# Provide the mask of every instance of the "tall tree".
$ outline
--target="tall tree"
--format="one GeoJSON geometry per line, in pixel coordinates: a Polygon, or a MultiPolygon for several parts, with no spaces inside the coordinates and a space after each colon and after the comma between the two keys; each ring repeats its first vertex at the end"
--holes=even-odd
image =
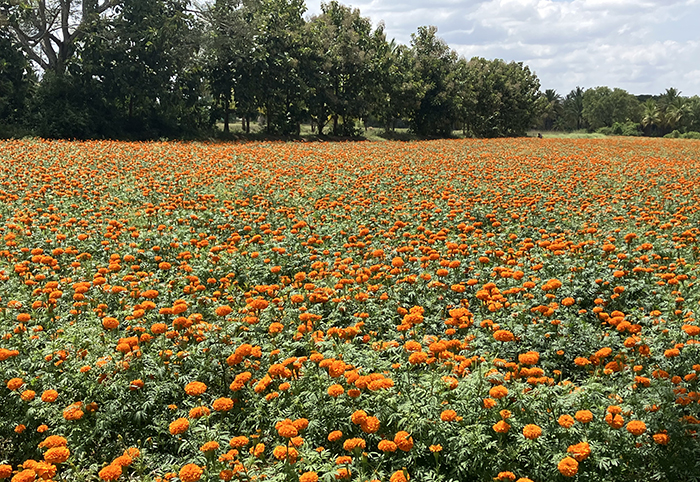
{"type": "Polygon", "coordinates": [[[0,27],[10,29],[20,43],[28,58],[45,71],[51,71],[56,74],[63,74],[69,61],[75,53],[76,45],[89,32],[91,23],[101,16],[107,15],[119,4],[121,0],[60,0],[24,0],[20,1],[0,1],[0,27]]]}
{"type": "Polygon", "coordinates": [[[95,23],[95,29],[80,51],[82,62],[80,76],[97,81],[106,102],[112,106],[125,132],[138,137],[181,135],[205,127],[208,122],[205,115],[202,92],[202,73],[198,58],[201,41],[199,25],[185,0],[123,0],[114,19],[95,23]]]}
{"type": "Polygon", "coordinates": [[[260,103],[266,117],[268,132],[276,132],[284,134],[299,134],[300,124],[305,115],[305,96],[306,88],[302,75],[305,53],[303,37],[305,23],[303,17],[306,8],[303,0],[262,0],[256,14],[256,51],[255,62],[260,92],[260,103]]]}
{"type": "Polygon", "coordinates": [[[654,99],[650,98],[642,105],[642,113],[640,123],[646,136],[651,135],[655,128],[659,127],[661,123],[661,118],[659,109],[657,103],[654,99]]]}
{"type": "Polygon", "coordinates": [[[214,109],[215,117],[223,116],[225,133],[229,131],[230,115],[234,107],[242,115],[244,131],[250,132],[250,117],[255,110],[255,84],[249,81],[252,77],[255,29],[254,21],[258,2],[251,0],[217,0],[207,8],[204,16],[207,22],[208,32],[206,44],[206,71],[210,89],[214,99],[214,109]]]}
{"type": "Polygon", "coordinates": [[[385,45],[385,50],[378,58],[379,62],[378,69],[382,72],[377,77],[374,83],[374,88],[377,95],[372,104],[372,114],[381,121],[387,131],[394,131],[397,121],[401,119],[413,118],[425,93],[425,85],[420,79],[415,69],[415,59],[410,48],[393,40],[385,45]]]}
{"type": "Polygon", "coordinates": [[[311,67],[314,71],[311,82],[312,94],[309,100],[313,115],[321,134],[327,115],[332,118],[334,135],[354,135],[355,120],[367,116],[377,84],[382,82],[376,76],[382,72],[378,67],[385,42],[382,24],[373,32],[370,18],[361,17],[359,10],[346,7],[335,0],[321,5],[322,13],[312,18],[308,26],[308,38],[315,53],[315,63],[311,67]]]}
{"type": "Polygon", "coordinates": [[[24,123],[25,107],[29,99],[29,94],[34,82],[33,76],[28,62],[20,47],[8,31],[0,31],[0,125],[8,125],[24,123]]]}
{"type": "Polygon", "coordinates": [[[585,90],[578,86],[565,97],[563,104],[563,108],[565,123],[565,128],[578,130],[585,127],[585,120],[583,115],[584,103],[583,101],[585,90]]]}
{"type": "Polygon", "coordinates": [[[546,89],[544,93],[544,111],[542,119],[542,127],[546,130],[553,130],[563,113],[563,101],[562,96],[553,89],[546,89]]]}
{"type": "Polygon", "coordinates": [[[605,87],[596,87],[585,91],[583,99],[583,117],[592,129],[597,129],[603,127],[612,127],[614,123],[635,122],[639,122],[641,115],[641,107],[637,99],[626,91],[618,88],[612,89],[605,87]]]}
{"type": "Polygon", "coordinates": [[[425,92],[411,122],[414,131],[422,135],[450,135],[456,119],[453,92],[454,87],[451,83],[453,69],[458,58],[456,53],[441,39],[437,35],[437,28],[433,26],[423,26],[418,28],[417,32],[411,35],[411,47],[415,61],[415,69],[418,77],[425,86],[425,92]]]}
{"type": "Polygon", "coordinates": [[[472,58],[466,66],[467,83],[473,92],[470,98],[470,104],[466,109],[469,114],[466,119],[466,132],[477,137],[497,137],[522,135],[537,122],[544,109],[544,98],[539,90],[540,86],[538,77],[521,63],[512,62],[507,63],[499,59],[490,61],[482,58],[472,58]]]}

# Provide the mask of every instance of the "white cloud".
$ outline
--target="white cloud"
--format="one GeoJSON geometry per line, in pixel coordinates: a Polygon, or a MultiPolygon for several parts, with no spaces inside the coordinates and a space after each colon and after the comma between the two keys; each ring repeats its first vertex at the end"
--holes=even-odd
{"type": "MultiPolygon", "coordinates": [[[[586,88],[601,85],[623,88],[633,93],[659,93],[672,86],[689,95],[700,94],[700,72],[695,67],[700,65],[700,37],[697,33],[696,21],[700,16],[700,0],[460,0],[418,1],[363,0],[347,3],[375,22],[385,22],[387,36],[403,43],[409,43],[411,34],[421,25],[436,25],[440,36],[461,55],[468,57],[476,56],[524,62],[537,73],[543,88],[553,88],[564,95],[578,85],[586,88]]],[[[308,0],[309,13],[320,13],[320,0],[308,0]]]]}

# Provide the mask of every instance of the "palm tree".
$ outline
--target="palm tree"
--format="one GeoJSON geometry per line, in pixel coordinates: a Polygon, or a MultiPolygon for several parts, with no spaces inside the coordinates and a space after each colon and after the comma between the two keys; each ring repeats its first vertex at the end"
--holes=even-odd
{"type": "Polygon", "coordinates": [[[545,89],[544,97],[546,101],[543,117],[543,124],[544,130],[552,130],[556,122],[563,112],[562,101],[562,96],[557,93],[554,89],[545,89]]]}
{"type": "Polygon", "coordinates": [[[688,111],[685,99],[678,97],[674,97],[666,106],[664,116],[663,115],[664,123],[670,132],[680,126],[681,123],[687,115],[688,111]]]}
{"type": "Polygon", "coordinates": [[[566,116],[569,120],[569,126],[577,130],[584,127],[583,110],[583,105],[584,89],[578,86],[567,95],[563,103],[563,108],[566,116]]]}
{"type": "Polygon", "coordinates": [[[645,135],[650,135],[654,127],[658,127],[661,122],[661,118],[659,109],[656,102],[650,98],[643,105],[641,124],[644,130],[645,135]]]}

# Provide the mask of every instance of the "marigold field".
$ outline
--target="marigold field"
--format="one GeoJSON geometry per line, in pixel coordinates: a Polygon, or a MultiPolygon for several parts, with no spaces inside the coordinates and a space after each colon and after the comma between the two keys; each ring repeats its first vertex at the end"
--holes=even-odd
{"type": "Polygon", "coordinates": [[[55,481],[359,481],[684,481],[700,479],[699,307],[700,143],[691,140],[448,140],[407,143],[257,143],[225,144],[14,141],[0,143],[0,478],[14,482],[55,481]]]}

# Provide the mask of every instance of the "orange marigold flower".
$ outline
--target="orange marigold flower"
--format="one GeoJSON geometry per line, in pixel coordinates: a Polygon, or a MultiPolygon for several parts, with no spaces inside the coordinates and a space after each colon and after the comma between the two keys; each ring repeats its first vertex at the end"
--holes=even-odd
{"type": "Polygon", "coordinates": [[[578,366],[585,366],[591,363],[589,359],[582,357],[576,357],[574,361],[574,363],[578,366]]]}
{"type": "Polygon", "coordinates": [[[630,433],[634,435],[638,436],[642,434],[646,431],[646,425],[643,421],[635,420],[631,420],[627,425],[626,430],[630,433]]]}
{"type": "Polygon", "coordinates": [[[410,480],[410,476],[408,474],[405,470],[400,470],[393,473],[390,478],[390,482],[406,482],[410,480]]]}
{"type": "Polygon", "coordinates": [[[189,427],[189,421],[185,418],[180,418],[170,423],[169,430],[172,435],[176,435],[184,433],[189,427]]]}
{"type": "Polygon", "coordinates": [[[299,478],[299,482],[318,482],[319,478],[316,472],[304,472],[299,478]]]}
{"type": "Polygon", "coordinates": [[[587,410],[580,410],[575,413],[574,418],[578,421],[582,423],[588,423],[592,421],[593,417],[593,415],[591,411],[587,410]]]}
{"type": "Polygon", "coordinates": [[[575,421],[574,418],[567,414],[563,414],[565,415],[561,415],[558,419],[558,424],[563,427],[565,428],[569,428],[574,425],[575,421]]]}
{"type": "Polygon", "coordinates": [[[293,421],[292,424],[298,431],[303,430],[307,428],[309,424],[309,423],[308,419],[304,418],[300,418],[293,421]]]}
{"type": "Polygon", "coordinates": [[[352,451],[357,448],[364,449],[366,448],[366,443],[364,439],[360,438],[350,438],[345,441],[343,445],[344,450],[348,451],[352,451]]]}
{"type": "Polygon", "coordinates": [[[336,430],[337,431],[332,431],[328,436],[327,438],[329,442],[334,442],[340,440],[344,434],[340,431],[336,430]]]}
{"type": "Polygon", "coordinates": [[[55,464],[59,464],[64,462],[69,458],[70,454],[69,449],[65,446],[59,446],[48,449],[44,456],[44,460],[50,463],[55,464]]]}
{"type": "Polygon", "coordinates": [[[41,398],[42,401],[47,403],[51,403],[55,401],[58,397],[58,392],[55,390],[50,389],[43,392],[41,398]]]}
{"type": "Polygon", "coordinates": [[[541,436],[542,432],[541,428],[534,424],[527,424],[523,429],[523,434],[526,439],[534,440],[541,436]]]}
{"type": "Polygon", "coordinates": [[[288,438],[296,437],[298,434],[298,430],[290,423],[285,423],[276,427],[278,432],[281,437],[288,438]]]}
{"type": "Polygon", "coordinates": [[[13,469],[12,471],[12,466],[7,464],[0,464],[0,479],[3,479],[8,478],[12,475],[13,469]]]}
{"type": "Polygon", "coordinates": [[[217,316],[222,317],[226,316],[232,312],[234,310],[228,305],[222,305],[224,306],[220,306],[215,309],[215,312],[217,316]]]}
{"type": "Polygon", "coordinates": [[[515,339],[513,333],[507,330],[498,330],[494,332],[493,336],[497,341],[506,342],[514,341],[515,339]]]}
{"type": "Polygon", "coordinates": [[[45,462],[39,462],[32,468],[40,478],[45,480],[52,479],[56,475],[57,471],[56,466],[51,463],[43,461],[45,462]]]}
{"type": "Polygon", "coordinates": [[[618,413],[614,415],[611,413],[607,413],[604,419],[607,424],[614,429],[618,429],[624,426],[624,418],[618,413]]]}
{"type": "Polygon", "coordinates": [[[55,435],[50,435],[45,439],[37,446],[40,448],[51,448],[58,447],[67,446],[67,439],[61,436],[55,435]]]}
{"type": "Polygon", "coordinates": [[[166,332],[168,327],[165,323],[155,323],[151,325],[151,332],[154,334],[162,334],[166,332]]]}
{"type": "Polygon", "coordinates": [[[430,445],[429,447],[429,450],[433,453],[437,453],[442,451],[443,449],[442,445],[438,444],[434,445],[430,445]]]}
{"type": "Polygon", "coordinates": [[[577,474],[578,470],[578,462],[574,458],[568,457],[563,458],[558,464],[557,468],[561,474],[567,477],[572,477],[577,474]]]}
{"type": "Polygon", "coordinates": [[[24,469],[16,474],[12,479],[12,482],[33,482],[36,477],[36,472],[32,469],[24,469]]]}
{"type": "Polygon", "coordinates": [[[21,394],[20,396],[23,401],[28,402],[34,399],[36,395],[36,392],[32,390],[24,390],[21,394]]]}
{"type": "Polygon", "coordinates": [[[378,449],[383,452],[395,452],[398,448],[396,444],[392,441],[388,440],[381,440],[378,444],[378,449]]]}
{"type": "Polygon", "coordinates": [[[6,385],[8,389],[12,391],[16,390],[21,387],[24,383],[24,382],[22,378],[13,378],[8,381],[6,385]]]}
{"type": "Polygon", "coordinates": [[[191,464],[187,464],[181,468],[178,475],[179,479],[183,482],[197,482],[201,477],[203,473],[202,468],[195,464],[189,463],[191,464]]]}
{"type": "Polygon", "coordinates": [[[102,480],[107,481],[113,481],[118,479],[122,474],[122,466],[114,464],[110,464],[99,471],[98,475],[102,480]]]}
{"type": "Polygon", "coordinates": [[[112,464],[119,465],[123,467],[128,467],[133,463],[133,459],[130,455],[126,454],[124,454],[120,456],[113,460],[112,464]]]}
{"type": "Polygon", "coordinates": [[[327,391],[328,395],[333,397],[337,397],[343,394],[344,393],[344,389],[341,385],[337,384],[334,384],[329,387],[327,391]]]}
{"type": "Polygon", "coordinates": [[[455,420],[457,416],[457,415],[456,411],[449,409],[443,411],[440,416],[441,420],[446,422],[450,422],[455,420]]]}
{"type": "Polygon", "coordinates": [[[570,445],[567,449],[568,453],[572,454],[576,461],[580,462],[586,459],[590,456],[591,452],[590,445],[586,442],[581,442],[574,445],[570,445]]]}
{"type": "Polygon", "coordinates": [[[667,445],[670,441],[670,437],[665,433],[657,433],[659,434],[654,434],[652,437],[655,443],[659,444],[660,445],[667,445]]]}
{"type": "Polygon", "coordinates": [[[351,471],[344,467],[341,468],[338,468],[338,469],[335,475],[336,480],[350,479],[351,475],[351,471]]]}
{"type": "Polygon", "coordinates": [[[215,411],[226,412],[232,409],[234,405],[233,399],[222,397],[217,399],[213,402],[212,407],[215,411]]]}
{"type": "Polygon", "coordinates": [[[428,359],[428,357],[427,353],[420,351],[416,352],[415,352],[410,355],[408,360],[410,364],[415,365],[423,363],[428,359]]]}
{"type": "Polygon", "coordinates": [[[368,415],[367,414],[364,410],[356,410],[351,416],[351,420],[353,424],[359,425],[365,421],[368,415]]]}
{"type": "Polygon", "coordinates": [[[394,438],[394,442],[400,450],[406,452],[410,451],[414,443],[412,438],[408,432],[404,431],[400,431],[395,434],[394,438]]]}
{"type": "Polygon", "coordinates": [[[539,353],[534,351],[529,351],[519,355],[518,358],[519,363],[526,365],[534,365],[538,363],[539,359],[539,353]]]}
{"type": "Polygon", "coordinates": [[[500,433],[506,433],[510,430],[510,425],[506,422],[504,420],[500,420],[500,421],[493,425],[492,427],[495,432],[500,433]]]}
{"type": "Polygon", "coordinates": [[[508,389],[505,387],[501,385],[496,385],[489,390],[489,396],[495,399],[500,399],[508,395],[508,389]]]}
{"type": "Polygon", "coordinates": [[[200,447],[200,451],[204,452],[208,452],[217,450],[221,447],[217,441],[209,441],[204,444],[200,447]]]}
{"type": "Polygon", "coordinates": [[[133,458],[137,458],[140,457],[140,451],[138,448],[134,447],[129,447],[131,448],[126,449],[123,455],[127,455],[133,458]]]}
{"type": "Polygon", "coordinates": [[[189,418],[196,419],[206,416],[209,416],[211,412],[210,411],[206,406],[200,406],[190,409],[190,410],[188,414],[189,418]]]}
{"type": "Polygon", "coordinates": [[[47,431],[49,427],[45,424],[43,424],[36,428],[38,433],[43,433],[47,431]]]}
{"type": "Polygon", "coordinates": [[[198,396],[203,394],[207,390],[207,385],[201,382],[197,381],[189,382],[185,387],[185,391],[188,395],[193,396],[198,396]]]}
{"type": "Polygon", "coordinates": [[[119,326],[119,322],[116,318],[110,317],[106,317],[102,319],[102,324],[105,329],[115,329],[119,326]]]}
{"type": "Polygon", "coordinates": [[[361,430],[366,433],[376,433],[380,427],[380,423],[377,417],[369,416],[360,425],[361,430]]]}
{"type": "Polygon", "coordinates": [[[236,449],[244,446],[248,444],[249,443],[249,439],[247,437],[243,436],[238,436],[232,438],[229,443],[229,447],[236,449]]]}
{"type": "Polygon", "coordinates": [[[79,420],[85,415],[81,408],[83,404],[82,402],[77,402],[72,404],[63,411],[63,418],[68,421],[79,420]]]}
{"type": "Polygon", "coordinates": [[[514,481],[516,478],[515,474],[509,471],[505,471],[503,472],[499,472],[496,478],[496,480],[502,481],[506,481],[506,480],[510,481],[514,481]]]}

